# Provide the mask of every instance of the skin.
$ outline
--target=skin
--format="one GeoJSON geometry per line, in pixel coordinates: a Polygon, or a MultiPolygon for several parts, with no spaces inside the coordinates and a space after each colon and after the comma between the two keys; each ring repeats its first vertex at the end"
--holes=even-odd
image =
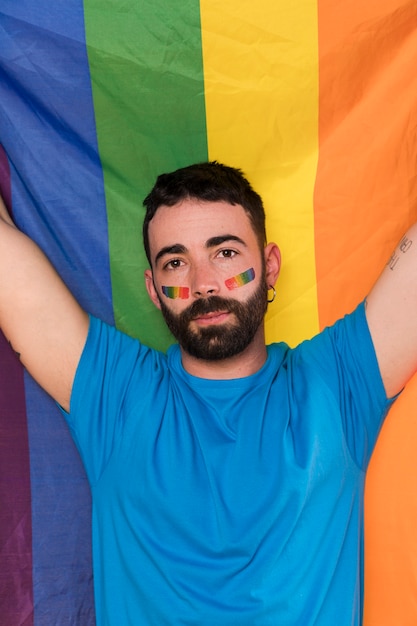
{"type": "Polygon", "coordinates": [[[0,327],[24,365],[38,382],[64,409],[68,410],[73,379],[88,331],[88,316],[78,304],[40,249],[14,226],[0,197],[0,327]]]}
{"type": "MultiPolygon", "coordinates": [[[[73,380],[88,331],[88,317],[73,297],[38,246],[15,227],[0,198],[0,327],[25,366],[42,387],[68,411],[73,380]]],[[[280,263],[279,250],[273,242],[260,251],[249,221],[242,207],[220,203],[192,206],[189,200],[175,207],[161,207],[149,225],[153,268],[145,272],[146,287],[153,302],[160,309],[161,285],[190,286],[190,297],[187,301],[167,299],[166,305],[178,311],[193,299],[206,297],[214,293],[228,297],[232,296],[225,285],[225,280],[251,267],[255,269],[255,280],[234,291],[233,297],[245,302],[256,289],[261,272],[261,254],[265,259],[267,285],[273,287],[278,276],[280,263]],[[224,241],[212,246],[214,237],[225,237],[224,241]]],[[[368,297],[366,312],[369,326],[387,395],[392,396],[400,391],[417,369],[417,225],[413,225],[400,242],[368,297]]],[[[210,363],[192,358],[183,351],[184,367],[193,375],[211,378],[233,378],[251,374],[261,368],[266,358],[264,327],[262,323],[251,344],[240,354],[223,362],[210,363]]],[[[234,323],[227,310],[199,317],[192,322],[195,326],[234,323]]]]}
{"type": "Polygon", "coordinates": [[[417,224],[414,224],[400,241],[370,293],[367,299],[366,314],[387,396],[392,397],[401,391],[404,386],[417,370],[417,224]]]}
{"type": "MultiPolygon", "coordinates": [[[[254,294],[262,275],[262,255],[265,261],[267,286],[274,286],[280,270],[280,253],[276,244],[271,243],[261,250],[247,214],[240,205],[231,205],[225,202],[201,202],[195,199],[188,199],[171,207],[161,206],[149,226],[149,234],[152,268],[145,271],[146,286],[150,297],[156,307],[161,308],[160,299],[172,311],[178,315],[195,300],[215,295],[245,302],[254,294]],[[255,271],[255,279],[230,293],[224,281],[246,270],[252,266],[255,271]],[[189,287],[189,300],[169,299],[162,292],[162,285],[189,287]]],[[[181,347],[183,367],[191,374],[199,377],[213,379],[228,379],[246,376],[255,372],[265,363],[266,353],[264,327],[262,322],[253,340],[244,351],[231,358],[215,362],[194,358],[181,347]]],[[[191,328],[196,331],[200,328],[213,325],[234,324],[234,315],[225,309],[199,316],[191,321],[191,328]]]]}

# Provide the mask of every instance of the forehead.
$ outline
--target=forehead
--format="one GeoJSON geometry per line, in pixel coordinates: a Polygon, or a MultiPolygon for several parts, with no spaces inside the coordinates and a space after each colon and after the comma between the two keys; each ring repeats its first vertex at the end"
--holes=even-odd
{"type": "Polygon", "coordinates": [[[182,244],[188,248],[195,245],[204,245],[211,238],[228,234],[239,237],[249,246],[257,243],[256,236],[247,213],[241,205],[233,205],[224,201],[212,202],[201,201],[194,199],[187,199],[172,206],[160,206],[149,224],[149,241],[152,257],[163,247],[170,245],[182,244]]]}

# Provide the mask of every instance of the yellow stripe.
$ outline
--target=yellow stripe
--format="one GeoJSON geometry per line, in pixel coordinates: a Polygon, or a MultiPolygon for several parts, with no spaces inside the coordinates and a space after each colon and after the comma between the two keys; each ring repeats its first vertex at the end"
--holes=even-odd
{"type": "Polygon", "coordinates": [[[295,3],[291,0],[200,0],[209,157],[242,169],[264,200],[267,213],[268,237],[280,246],[283,258],[283,266],[277,286],[277,300],[270,307],[267,318],[267,341],[284,339],[293,345],[318,331],[318,317],[314,247],[313,195],[318,155],[318,74],[317,1],[307,0],[295,3]]]}

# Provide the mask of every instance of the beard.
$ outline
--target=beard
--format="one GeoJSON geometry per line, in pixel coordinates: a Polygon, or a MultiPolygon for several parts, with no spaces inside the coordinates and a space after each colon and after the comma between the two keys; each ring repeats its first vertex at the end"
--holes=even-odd
{"type": "Polygon", "coordinates": [[[217,361],[232,357],[244,351],[247,346],[251,343],[264,318],[267,307],[267,288],[264,274],[256,291],[246,302],[240,302],[231,298],[212,296],[196,300],[180,314],[173,313],[160,299],[161,311],[169,329],[179,344],[189,355],[202,360],[217,361]],[[234,315],[235,320],[202,328],[192,329],[191,324],[192,320],[200,315],[220,311],[226,311],[234,315]]]}

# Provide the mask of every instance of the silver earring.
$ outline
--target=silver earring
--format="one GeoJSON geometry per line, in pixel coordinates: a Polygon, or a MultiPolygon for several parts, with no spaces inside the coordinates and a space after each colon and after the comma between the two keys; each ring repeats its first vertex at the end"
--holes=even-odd
{"type": "Polygon", "coordinates": [[[267,299],[267,302],[270,303],[274,302],[274,301],[276,297],[276,291],[274,287],[275,286],[270,287],[271,290],[272,288],[273,294],[273,295],[271,299],[267,299]]]}

